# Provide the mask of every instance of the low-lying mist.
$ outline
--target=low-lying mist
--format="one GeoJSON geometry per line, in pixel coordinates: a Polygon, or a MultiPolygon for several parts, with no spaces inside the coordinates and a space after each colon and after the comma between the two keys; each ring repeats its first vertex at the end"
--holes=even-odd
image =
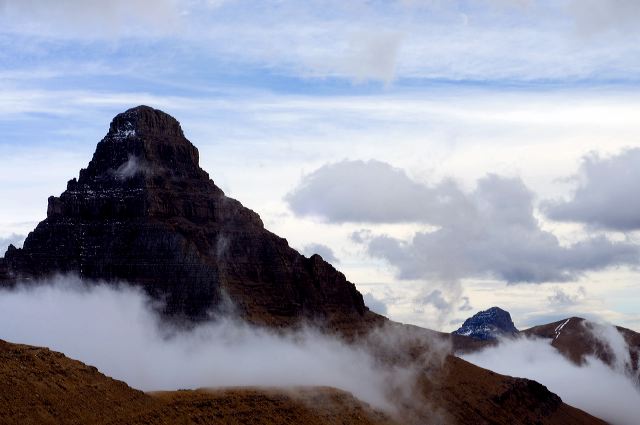
{"type": "Polygon", "coordinates": [[[633,376],[629,375],[623,359],[629,359],[627,343],[620,344],[620,340],[624,341],[613,326],[600,326],[593,328],[600,338],[607,337],[605,341],[614,352],[618,360],[611,367],[594,357],[588,357],[584,365],[578,366],[567,359],[550,344],[551,340],[521,338],[512,340],[504,340],[498,345],[475,353],[461,356],[466,360],[479,366],[502,374],[535,380],[547,386],[549,390],[557,394],[567,403],[581,409],[614,425],[637,425],[640,418],[640,391],[633,376]]]}
{"type": "Polygon", "coordinates": [[[161,322],[153,310],[149,300],[141,291],[125,285],[86,284],[75,278],[61,277],[41,284],[0,291],[0,338],[10,342],[49,347],[70,357],[94,366],[107,375],[124,381],[133,387],[147,391],[239,386],[330,386],[348,391],[358,398],[380,408],[390,409],[388,398],[390,389],[410,386],[411,372],[381,366],[365,349],[347,344],[309,328],[278,334],[229,318],[221,318],[188,330],[172,328],[161,322]]]}

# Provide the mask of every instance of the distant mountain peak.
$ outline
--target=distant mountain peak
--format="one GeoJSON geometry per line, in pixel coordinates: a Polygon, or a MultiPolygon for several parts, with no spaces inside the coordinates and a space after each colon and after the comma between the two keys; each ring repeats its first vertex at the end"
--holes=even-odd
{"type": "Polygon", "coordinates": [[[500,336],[513,336],[519,332],[515,326],[508,312],[498,307],[492,307],[486,310],[481,311],[466,320],[461,327],[452,333],[457,335],[468,336],[476,339],[485,340],[495,339],[500,336]]]}

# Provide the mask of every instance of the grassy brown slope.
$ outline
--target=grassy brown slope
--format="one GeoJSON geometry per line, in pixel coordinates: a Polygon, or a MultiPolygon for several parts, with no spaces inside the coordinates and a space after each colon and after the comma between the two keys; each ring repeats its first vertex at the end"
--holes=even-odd
{"type": "Polygon", "coordinates": [[[114,380],[103,375],[97,369],[66,357],[62,354],[43,348],[12,344],[0,340],[0,423],[21,425],[40,424],[83,424],[96,423],[98,418],[122,416],[133,410],[148,408],[153,401],[142,392],[132,389],[122,382],[114,380]]]}
{"type": "Polygon", "coordinates": [[[183,391],[149,394],[132,389],[124,383],[107,377],[94,368],[47,349],[8,343],[0,340],[0,425],[61,424],[130,424],[164,425],[183,424],[289,424],[330,425],[337,424],[372,425],[397,424],[382,413],[374,410],[348,393],[330,388],[274,389],[232,389],[205,391],[183,391]]]}
{"type": "Polygon", "coordinates": [[[537,382],[525,379],[505,376],[483,369],[456,357],[449,356],[441,370],[433,371],[429,380],[422,379],[419,385],[424,395],[433,405],[441,407],[446,423],[477,425],[489,424],[604,424],[604,422],[580,410],[563,403],[559,397],[537,382]]]}
{"type": "Polygon", "coordinates": [[[388,416],[372,409],[367,405],[354,398],[351,394],[333,388],[321,387],[306,387],[289,389],[245,388],[169,392],[153,393],[154,398],[161,403],[159,408],[129,418],[128,423],[132,424],[159,425],[182,423],[230,425],[250,424],[261,425],[294,424],[317,425],[349,424],[358,425],[397,425],[388,416]]]}
{"type": "Polygon", "coordinates": [[[104,376],[94,368],[47,349],[0,342],[0,424],[88,424],[112,425],[125,423],[133,425],[204,424],[307,424],[311,425],[330,424],[378,425],[443,423],[456,424],[602,424],[599,420],[566,405],[543,386],[532,381],[507,377],[482,369],[452,356],[446,357],[443,365],[423,370],[414,388],[407,388],[397,394],[398,413],[392,418],[375,410],[346,392],[330,388],[264,389],[239,388],[215,390],[183,391],[148,394],[132,389],[123,383],[104,376]]]}

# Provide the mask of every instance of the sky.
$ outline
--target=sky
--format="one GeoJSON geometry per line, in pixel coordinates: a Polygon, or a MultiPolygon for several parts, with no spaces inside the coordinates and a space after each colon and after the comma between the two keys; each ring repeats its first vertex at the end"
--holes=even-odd
{"type": "Polygon", "coordinates": [[[640,39],[640,2],[633,0],[397,0],[382,1],[204,0],[64,0],[0,0],[0,252],[10,243],[18,245],[46,214],[47,196],[58,195],[88,161],[115,114],[143,103],[163,110],[179,119],[187,137],[200,149],[201,165],[224,191],[261,215],[266,226],[306,255],[320,253],[354,282],[371,308],[401,322],[450,331],[475,312],[496,305],[510,311],[519,329],[577,315],[640,330],[640,199],[634,191],[640,181],[640,39]]]}

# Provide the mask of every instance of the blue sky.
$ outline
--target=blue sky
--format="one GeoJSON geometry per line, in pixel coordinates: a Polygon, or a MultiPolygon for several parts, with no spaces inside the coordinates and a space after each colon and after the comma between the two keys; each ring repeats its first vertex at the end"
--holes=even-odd
{"type": "Polygon", "coordinates": [[[640,141],[640,31],[635,24],[640,16],[640,3],[633,0],[324,1],[164,0],[96,1],[0,0],[0,153],[4,159],[0,175],[0,243],[18,240],[46,215],[46,197],[59,193],[87,162],[114,114],[141,103],[160,108],[180,119],[188,138],[200,148],[202,165],[228,194],[260,213],[268,227],[305,252],[329,247],[338,267],[394,319],[450,331],[473,310],[499,305],[511,311],[520,327],[567,315],[586,315],[640,329],[640,313],[637,262],[621,254],[637,246],[637,228],[616,226],[618,218],[601,205],[640,215],[640,207],[622,201],[632,196],[636,176],[614,171],[633,167],[640,141]],[[467,216],[493,230],[483,235],[473,231],[463,217],[454,222],[442,219],[467,210],[477,212],[467,216]],[[306,187],[322,192],[299,198],[312,203],[293,205],[291,195],[306,187]],[[423,254],[437,235],[446,258],[423,254]],[[364,192],[365,198],[339,197],[338,186],[364,192]],[[466,263],[466,269],[454,276],[438,265],[466,263]],[[498,253],[489,259],[460,247],[481,247],[498,253]],[[381,207],[378,215],[357,214],[367,202],[381,207]],[[565,264],[542,256],[539,246],[563,256],[565,264]],[[334,201],[349,211],[348,220],[336,219],[334,201]],[[515,247],[502,242],[519,240],[520,257],[508,257],[515,247]],[[386,193],[414,194],[403,198],[380,195],[378,187],[388,187],[386,193]],[[508,258],[520,268],[508,271],[497,258],[508,258]],[[513,216],[504,214],[516,197],[520,203],[513,216]],[[527,276],[528,282],[511,281],[504,276],[527,276]],[[394,202],[406,213],[384,209],[394,202]],[[441,203],[441,197],[461,203],[441,203]],[[381,252],[380,241],[389,242],[381,252]]]}

